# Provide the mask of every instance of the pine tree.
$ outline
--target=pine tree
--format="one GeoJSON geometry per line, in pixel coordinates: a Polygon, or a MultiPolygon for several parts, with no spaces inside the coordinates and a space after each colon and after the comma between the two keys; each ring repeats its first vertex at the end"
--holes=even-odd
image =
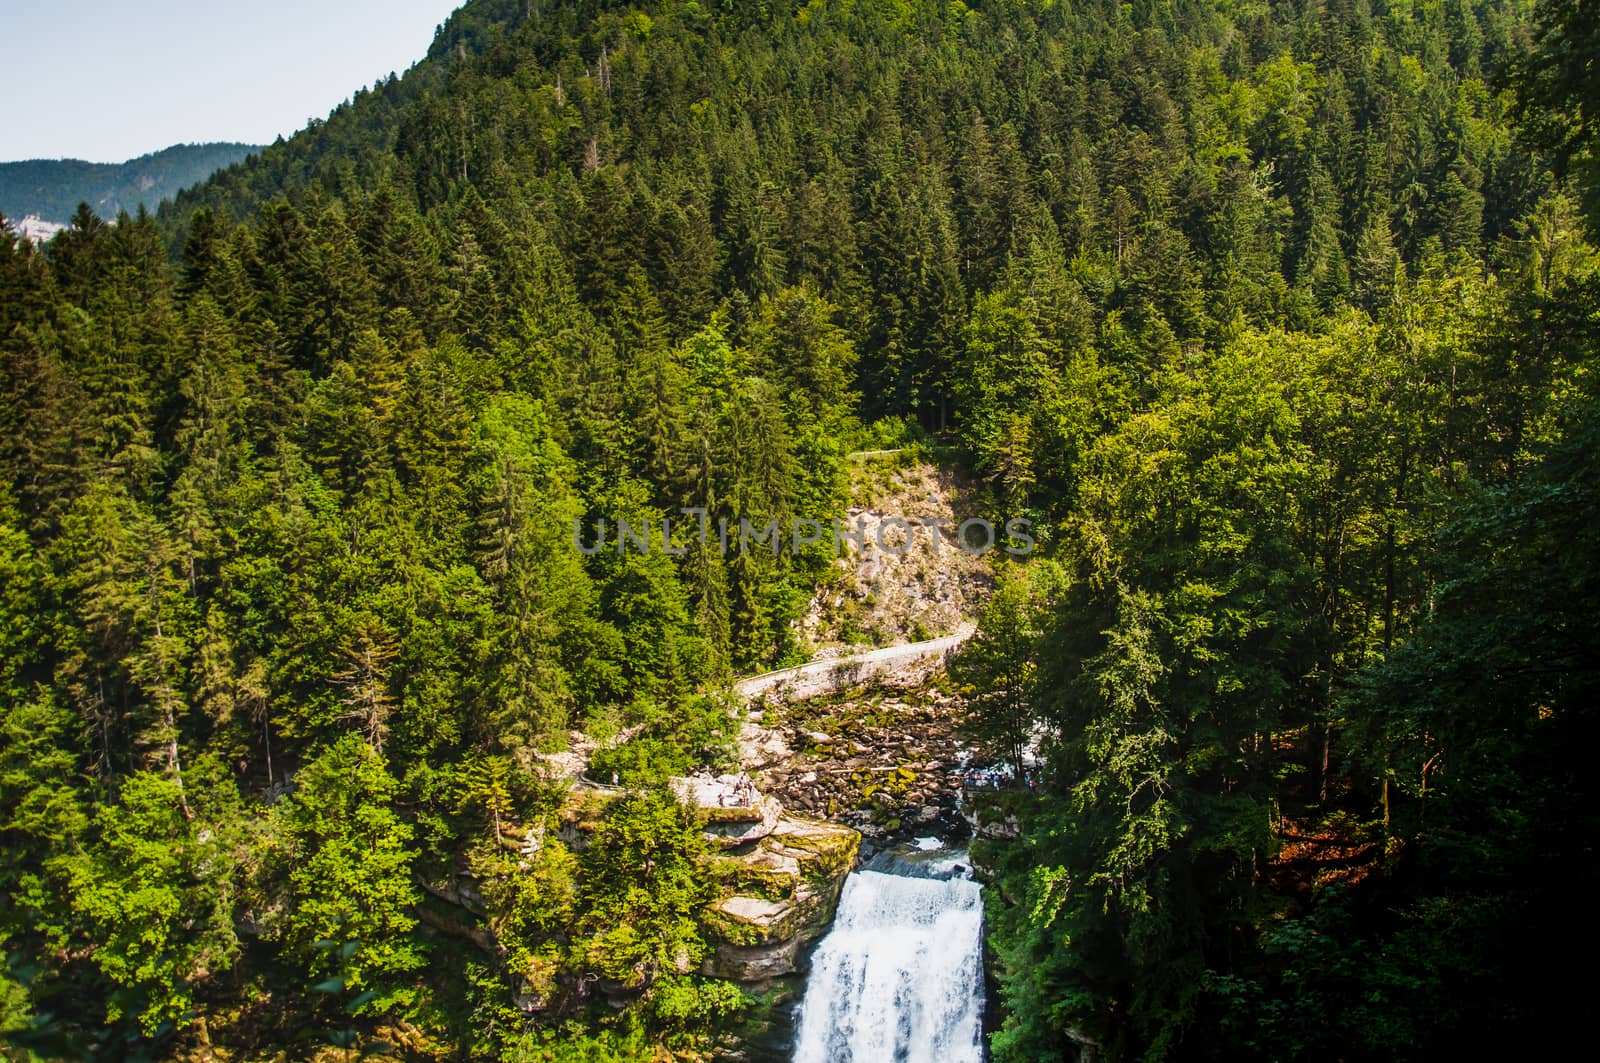
{"type": "Polygon", "coordinates": [[[333,681],[345,691],[340,702],[347,707],[346,717],[356,723],[367,743],[376,755],[382,757],[389,732],[389,719],[397,706],[393,692],[393,664],[398,652],[397,639],[377,618],[367,616],[358,619],[340,649],[341,669],[333,674],[333,681]]]}

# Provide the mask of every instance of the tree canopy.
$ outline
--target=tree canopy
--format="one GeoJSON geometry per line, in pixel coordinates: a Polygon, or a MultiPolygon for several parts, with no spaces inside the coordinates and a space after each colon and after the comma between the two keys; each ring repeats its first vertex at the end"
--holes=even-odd
{"type": "Polygon", "coordinates": [[[700,974],[703,837],[684,809],[650,787],[671,773],[728,765],[736,723],[722,694],[730,677],[803,659],[799,620],[830,569],[822,551],[721,553],[694,526],[835,518],[847,508],[845,461],[897,422],[928,434],[978,485],[983,514],[1032,519],[1045,557],[1006,574],[957,668],[975,738],[1008,760],[1038,750],[1041,787],[1015,802],[1021,838],[980,843],[1000,1018],[994,1058],[1404,1058],[1526,1049],[1522,1034],[1581,1016],[1559,958],[1590,944],[1594,620],[1597,275],[1594,5],[1569,0],[1282,4],[916,0],[759,3],[470,0],[447,21],[422,62],[150,213],[101,218],[87,205],[42,249],[0,224],[0,931],[0,1021],[37,1057],[149,1058],[330,1043],[355,1052],[392,1037],[430,1058],[631,1059],[705,1049],[738,995],[700,974]],[[561,795],[541,767],[578,735],[627,735],[599,761],[636,791],[561,837],[561,795]],[[678,527],[674,550],[576,549],[572,529],[663,527],[678,527]]]}

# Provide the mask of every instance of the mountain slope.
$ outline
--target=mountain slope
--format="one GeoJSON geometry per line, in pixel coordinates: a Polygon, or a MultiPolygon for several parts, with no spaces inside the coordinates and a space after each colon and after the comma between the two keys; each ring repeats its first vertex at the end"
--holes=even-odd
{"type": "Polygon", "coordinates": [[[218,170],[241,161],[261,149],[246,144],[216,143],[175,146],[119,164],[99,164],[70,159],[52,160],[41,159],[0,163],[0,214],[13,221],[30,215],[66,225],[82,201],[103,218],[113,218],[120,212],[135,213],[142,206],[151,212],[178,192],[205,179],[218,170]]]}
{"type": "MultiPolygon", "coordinates": [[[[725,893],[790,903],[795,883],[720,861],[664,780],[737,763],[735,676],[780,667],[873,624],[881,593],[840,603],[836,631],[805,623],[840,541],[742,545],[741,521],[787,531],[848,516],[849,454],[920,449],[962,465],[961,508],[997,527],[1026,518],[1043,556],[994,564],[994,589],[939,698],[985,758],[1038,756],[1036,789],[985,796],[975,862],[988,869],[1001,1063],[1054,1059],[1401,1059],[1515,1042],[1581,1014],[1552,985],[1587,946],[1592,869],[1593,531],[1600,264],[1575,204],[1583,188],[1520,135],[1511,87],[1537,34],[1522,0],[1377,5],[864,0],[748,3],[474,0],[451,18],[421,63],[140,220],[81,219],[42,251],[0,240],[0,939],[0,1023],[47,1058],[307,1055],[307,1037],[361,1052],[388,1041],[415,1058],[643,1059],[711,1054],[745,1000],[702,962],[739,935],[706,913],[725,893]],[[551,764],[580,747],[620,786],[575,794],[551,764]]],[[[895,506],[968,524],[913,482],[895,506]]],[[[839,726],[900,727],[861,698],[839,726]]],[[[934,787],[895,766],[890,779],[906,795],[934,787]]]]}

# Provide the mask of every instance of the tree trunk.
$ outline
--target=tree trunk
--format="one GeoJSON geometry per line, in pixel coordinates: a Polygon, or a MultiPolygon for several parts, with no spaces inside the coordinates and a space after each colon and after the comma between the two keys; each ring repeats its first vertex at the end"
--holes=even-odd
{"type": "Polygon", "coordinates": [[[1325,803],[1328,798],[1328,784],[1331,756],[1331,739],[1333,727],[1332,719],[1327,719],[1324,725],[1323,746],[1320,769],[1319,801],[1325,803]]]}

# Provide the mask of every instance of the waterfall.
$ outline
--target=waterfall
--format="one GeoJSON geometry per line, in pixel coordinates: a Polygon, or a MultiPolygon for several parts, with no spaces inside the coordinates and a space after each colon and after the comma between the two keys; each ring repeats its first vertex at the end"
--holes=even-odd
{"type": "Polygon", "coordinates": [[[834,926],[816,949],[800,1011],[795,1063],[982,1063],[982,890],[948,854],[942,861],[889,861],[900,873],[861,869],[847,878],[834,926]]]}

